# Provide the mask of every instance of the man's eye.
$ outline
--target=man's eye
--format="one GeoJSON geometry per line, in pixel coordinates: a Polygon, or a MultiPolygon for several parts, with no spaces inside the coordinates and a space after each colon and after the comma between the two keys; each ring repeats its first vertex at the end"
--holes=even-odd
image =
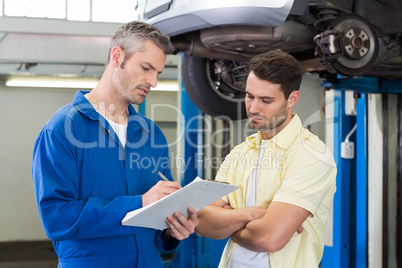
{"type": "Polygon", "coordinates": [[[253,99],[253,96],[249,94],[248,94],[245,96],[249,99],[253,99]]]}
{"type": "Polygon", "coordinates": [[[149,71],[149,68],[147,68],[143,66],[142,67],[144,71],[149,71]]]}

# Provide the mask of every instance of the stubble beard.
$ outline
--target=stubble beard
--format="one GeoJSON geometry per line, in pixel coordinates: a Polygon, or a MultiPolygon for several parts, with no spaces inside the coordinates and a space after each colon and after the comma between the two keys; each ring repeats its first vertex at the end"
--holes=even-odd
{"type": "Polygon", "coordinates": [[[287,117],[286,115],[282,115],[277,118],[274,115],[271,119],[271,121],[264,117],[260,117],[263,121],[262,123],[258,123],[251,121],[249,121],[249,127],[252,129],[260,131],[271,131],[277,128],[281,125],[286,121],[287,117]]]}
{"type": "Polygon", "coordinates": [[[283,124],[287,119],[287,103],[285,102],[281,107],[277,113],[271,117],[271,120],[269,120],[265,117],[260,115],[256,115],[248,113],[248,117],[256,116],[264,122],[259,123],[255,122],[254,123],[251,119],[249,122],[249,127],[252,129],[259,131],[272,131],[274,130],[283,124]]]}
{"type": "Polygon", "coordinates": [[[117,90],[122,97],[126,100],[126,102],[136,105],[141,105],[145,99],[145,98],[146,97],[139,93],[139,88],[145,88],[150,89],[148,85],[138,84],[133,86],[128,83],[125,83],[122,79],[122,77],[119,77],[115,84],[117,85],[117,90]]]}
{"type": "MultiPolygon", "coordinates": [[[[126,98],[128,98],[128,102],[130,102],[132,104],[136,105],[140,105],[144,102],[145,98],[146,97],[142,95],[134,96],[130,95],[126,98]]],[[[134,90],[138,90],[137,86],[134,90]]]]}
{"type": "Polygon", "coordinates": [[[139,85],[134,86],[134,94],[131,98],[133,102],[130,103],[139,105],[142,104],[146,97],[146,96],[137,93],[140,91],[140,88],[146,88],[148,91],[147,95],[148,95],[150,90],[150,86],[148,85],[143,85],[141,84],[139,85]]]}

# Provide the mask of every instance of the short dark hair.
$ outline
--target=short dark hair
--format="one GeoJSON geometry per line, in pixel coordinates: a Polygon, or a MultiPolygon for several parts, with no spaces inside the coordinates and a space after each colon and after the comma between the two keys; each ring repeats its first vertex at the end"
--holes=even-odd
{"type": "Polygon", "coordinates": [[[142,22],[134,21],[123,25],[117,30],[111,39],[109,47],[107,63],[109,63],[111,51],[113,47],[118,46],[125,52],[125,60],[131,57],[134,52],[141,51],[145,42],[149,40],[159,47],[166,55],[172,54],[174,49],[171,43],[169,38],[163,34],[155,27],[149,24],[142,22]]]}
{"type": "Polygon", "coordinates": [[[260,54],[252,58],[249,65],[250,72],[252,72],[260,79],[268,81],[275,84],[279,84],[281,87],[281,89],[284,93],[286,100],[289,96],[294,90],[299,90],[302,78],[302,70],[300,64],[294,57],[287,53],[281,50],[274,50],[264,53],[260,54]]]}

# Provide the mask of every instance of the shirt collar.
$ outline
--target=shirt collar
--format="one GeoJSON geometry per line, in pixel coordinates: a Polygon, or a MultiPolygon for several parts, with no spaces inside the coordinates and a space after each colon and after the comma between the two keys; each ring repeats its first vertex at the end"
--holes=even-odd
{"type": "Polygon", "coordinates": [[[99,115],[97,111],[95,110],[93,106],[89,101],[84,95],[90,92],[88,91],[78,91],[75,96],[73,102],[74,107],[84,115],[90,119],[94,120],[99,121],[99,115]]]}
{"type": "MultiPolygon", "coordinates": [[[[296,137],[302,130],[302,126],[300,118],[297,114],[293,114],[293,116],[291,120],[285,128],[284,128],[272,138],[269,140],[282,149],[287,150],[296,137]]],[[[251,148],[258,148],[260,147],[263,136],[261,131],[258,131],[257,133],[247,137],[246,142],[251,148]]]]}
{"type": "MultiPolygon", "coordinates": [[[[83,91],[79,90],[76,94],[73,101],[73,104],[76,108],[79,111],[88,118],[92,120],[99,121],[102,127],[107,128],[104,117],[100,117],[98,113],[93,106],[85,96],[90,91],[83,91]]],[[[137,113],[133,106],[129,104],[128,109],[128,113],[129,117],[128,128],[142,128],[144,131],[149,132],[149,127],[145,119],[141,114],[137,113]]]]}

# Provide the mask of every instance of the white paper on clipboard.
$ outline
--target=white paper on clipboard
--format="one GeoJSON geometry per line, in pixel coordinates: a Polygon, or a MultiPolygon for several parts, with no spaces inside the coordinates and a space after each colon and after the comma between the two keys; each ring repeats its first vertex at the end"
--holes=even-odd
{"type": "Polygon", "coordinates": [[[179,190],[149,205],[139,209],[128,212],[122,221],[122,225],[143,227],[157,229],[166,229],[168,227],[165,221],[167,217],[177,211],[181,212],[184,216],[188,216],[187,208],[192,207],[197,211],[237,189],[239,187],[221,182],[204,180],[198,177],[196,177],[192,182],[179,190]]]}

